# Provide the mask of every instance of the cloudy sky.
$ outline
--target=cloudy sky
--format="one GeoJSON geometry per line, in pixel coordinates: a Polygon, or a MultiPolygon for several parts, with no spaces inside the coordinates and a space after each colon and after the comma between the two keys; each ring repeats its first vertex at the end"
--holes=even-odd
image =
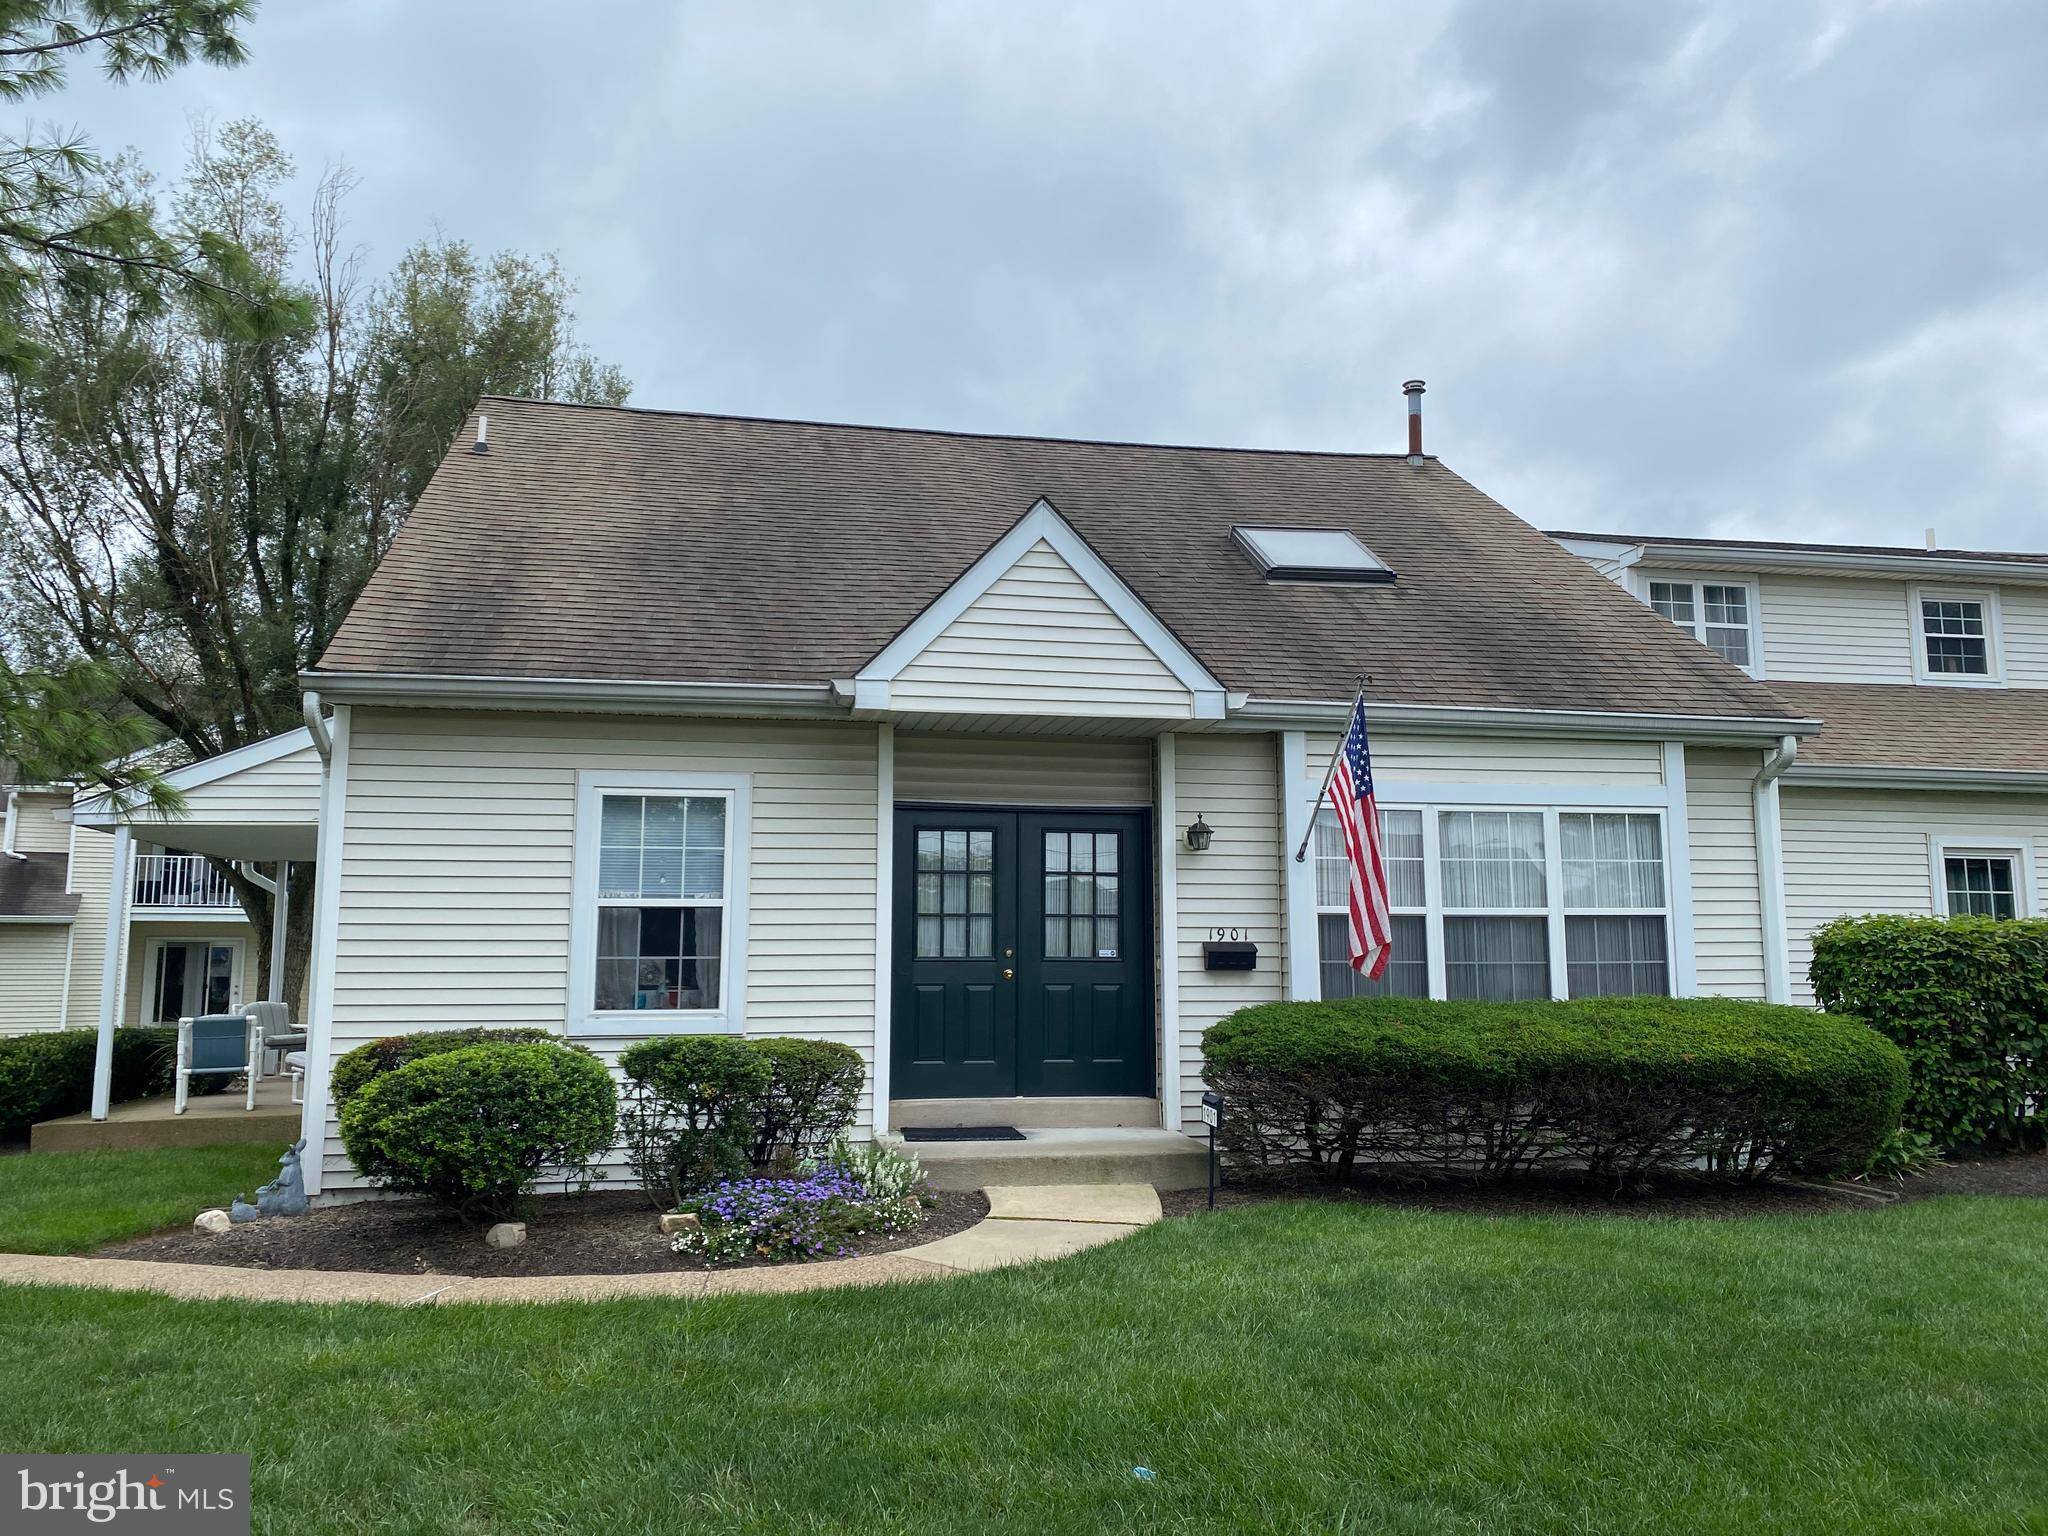
{"type": "Polygon", "coordinates": [[[1401,379],[1427,378],[1430,449],[1541,526],[1917,542],[1931,523],[1947,546],[2048,549],[2048,5],[2025,3],[1355,4],[676,4],[268,0],[249,31],[250,65],[117,89],[87,75],[39,110],[174,171],[194,115],[262,117],[313,177],[338,160],[362,177],[348,216],[372,272],[434,227],[484,246],[556,251],[577,282],[584,338],[631,375],[638,405],[1012,432],[1362,451],[1401,446],[1401,379]]]}

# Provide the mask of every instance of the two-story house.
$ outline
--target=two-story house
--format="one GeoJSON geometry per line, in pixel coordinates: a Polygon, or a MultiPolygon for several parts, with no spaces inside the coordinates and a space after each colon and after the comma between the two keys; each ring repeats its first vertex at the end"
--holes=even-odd
{"type": "Polygon", "coordinates": [[[2048,555],[1562,532],[1550,535],[1675,625],[1823,724],[1770,785],[1780,855],[1764,864],[1783,912],[1783,939],[1773,961],[1785,969],[1783,996],[1809,1002],[1810,936],[1819,925],[1846,912],[2042,916],[2041,889],[2048,881],[2048,555]]]}

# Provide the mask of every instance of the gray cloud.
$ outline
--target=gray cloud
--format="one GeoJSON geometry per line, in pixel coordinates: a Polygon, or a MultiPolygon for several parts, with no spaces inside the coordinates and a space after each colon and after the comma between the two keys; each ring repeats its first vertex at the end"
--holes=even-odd
{"type": "Polygon", "coordinates": [[[251,29],[252,64],[119,89],[82,77],[60,103],[65,119],[168,170],[181,157],[188,115],[262,116],[313,175],[344,158],[363,175],[350,223],[376,270],[435,225],[484,245],[556,250],[579,281],[586,337],[630,372],[646,405],[1073,435],[1360,449],[1398,447],[1401,378],[1428,376],[1432,448],[1536,523],[1917,542],[1930,522],[1950,546],[2048,547],[2048,11],[2035,4],[1539,5],[709,5],[588,8],[565,30],[562,8],[504,3],[289,5],[273,0],[251,29]]]}

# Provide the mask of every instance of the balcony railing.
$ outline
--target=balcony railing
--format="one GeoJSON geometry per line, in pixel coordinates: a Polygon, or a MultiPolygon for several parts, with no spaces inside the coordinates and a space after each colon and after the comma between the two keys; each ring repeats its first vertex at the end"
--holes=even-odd
{"type": "Polygon", "coordinates": [[[239,905],[231,886],[202,856],[181,854],[148,854],[135,856],[134,905],[142,908],[231,908],[239,905]]]}

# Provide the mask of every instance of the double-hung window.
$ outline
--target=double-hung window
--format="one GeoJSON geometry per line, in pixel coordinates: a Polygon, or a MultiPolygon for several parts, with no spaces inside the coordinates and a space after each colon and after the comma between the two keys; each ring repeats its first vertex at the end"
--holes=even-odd
{"type": "Polygon", "coordinates": [[[1430,996],[1423,812],[1406,809],[1381,810],[1383,864],[1387,874],[1393,953],[1379,981],[1370,980],[1351,969],[1349,962],[1348,861],[1334,811],[1320,810],[1315,823],[1315,873],[1321,996],[1328,998],[1372,995],[1421,998],[1430,996]]]}
{"type": "Polygon", "coordinates": [[[681,775],[624,776],[585,774],[579,796],[576,901],[573,925],[570,1027],[584,1032],[635,1035],[671,1029],[737,1026],[737,963],[742,953],[746,783],[681,775]]]}
{"type": "Polygon", "coordinates": [[[1653,814],[1561,812],[1558,816],[1564,889],[1567,982],[1570,997],[1670,993],[1669,926],[1660,818],[1653,814]]]}
{"type": "Polygon", "coordinates": [[[1989,679],[1994,675],[1990,619],[1986,600],[1979,596],[1916,594],[1918,640],[1923,676],[1934,681],[1989,679]]]}
{"type": "Polygon", "coordinates": [[[1648,583],[1650,604],[1657,613],[1686,631],[1728,661],[1746,669],[1753,666],[1751,591],[1746,583],[1673,580],[1653,580],[1648,583]]]}
{"type": "Polygon", "coordinates": [[[1550,907],[1543,814],[1533,811],[1457,811],[1442,811],[1439,830],[1447,995],[1452,999],[1500,1001],[1543,998],[1551,996],[1548,929],[1550,907]]]}

